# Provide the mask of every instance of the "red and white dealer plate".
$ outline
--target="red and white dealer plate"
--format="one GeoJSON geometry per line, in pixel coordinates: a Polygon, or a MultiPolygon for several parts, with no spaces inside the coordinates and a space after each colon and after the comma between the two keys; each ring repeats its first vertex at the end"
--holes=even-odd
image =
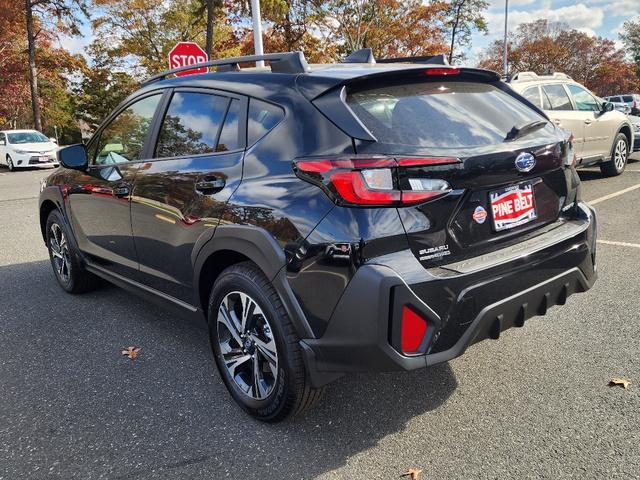
{"type": "Polygon", "coordinates": [[[500,231],[510,229],[524,224],[534,220],[537,216],[535,207],[532,183],[523,183],[498,190],[490,192],[490,201],[494,227],[496,231],[500,231]]]}

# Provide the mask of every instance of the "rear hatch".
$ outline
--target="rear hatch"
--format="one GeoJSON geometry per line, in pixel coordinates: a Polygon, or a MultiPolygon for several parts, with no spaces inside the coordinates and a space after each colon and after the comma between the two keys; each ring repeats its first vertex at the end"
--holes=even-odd
{"type": "Polygon", "coordinates": [[[565,207],[575,200],[575,186],[566,164],[571,162],[573,154],[565,133],[557,129],[544,115],[496,79],[490,80],[469,70],[438,68],[419,73],[414,70],[408,75],[372,77],[350,82],[342,92],[341,98],[372,138],[368,140],[353,140],[358,157],[382,155],[396,160],[395,180],[400,191],[421,191],[438,182],[446,181],[448,193],[416,205],[396,205],[414,254],[427,267],[442,265],[499,249],[538,234],[540,229],[557,221],[565,207]]]}

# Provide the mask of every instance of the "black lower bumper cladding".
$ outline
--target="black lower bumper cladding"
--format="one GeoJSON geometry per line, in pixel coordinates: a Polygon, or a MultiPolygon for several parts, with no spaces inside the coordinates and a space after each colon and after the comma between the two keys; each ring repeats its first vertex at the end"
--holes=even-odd
{"type": "Polygon", "coordinates": [[[317,339],[309,339],[301,341],[313,383],[317,385],[330,381],[337,374],[354,371],[370,371],[412,370],[445,362],[460,355],[471,345],[487,338],[497,339],[502,331],[514,327],[522,327],[529,318],[546,314],[551,307],[564,304],[571,295],[588,290],[596,280],[596,213],[588,206],[579,204],[579,219],[563,221],[533,241],[480,258],[432,271],[424,268],[409,251],[400,252],[361,267],[351,281],[334,312],[323,336],[317,339]],[[399,313],[403,305],[408,305],[426,319],[429,325],[423,354],[410,356],[401,354],[398,347],[399,313]]]}

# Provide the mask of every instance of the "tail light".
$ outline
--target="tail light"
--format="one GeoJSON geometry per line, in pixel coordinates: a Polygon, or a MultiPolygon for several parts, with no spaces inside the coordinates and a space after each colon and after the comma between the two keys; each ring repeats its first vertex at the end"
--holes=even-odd
{"type": "Polygon", "coordinates": [[[432,68],[426,69],[423,73],[424,75],[435,76],[440,76],[457,75],[460,73],[460,69],[455,67],[440,67],[438,68],[432,68]]]}
{"type": "Polygon", "coordinates": [[[412,354],[419,353],[427,330],[428,324],[426,320],[415,312],[409,307],[405,305],[402,310],[401,327],[401,349],[404,354],[412,354]]]}
{"type": "Polygon", "coordinates": [[[355,156],[348,157],[299,159],[294,161],[293,168],[297,176],[304,180],[319,186],[337,203],[344,206],[406,206],[425,202],[448,194],[452,189],[446,180],[418,176],[409,179],[409,188],[400,189],[398,183],[398,170],[425,167],[428,171],[428,167],[460,163],[460,159],[443,157],[425,158],[410,157],[396,158],[385,156],[355,156]]]}

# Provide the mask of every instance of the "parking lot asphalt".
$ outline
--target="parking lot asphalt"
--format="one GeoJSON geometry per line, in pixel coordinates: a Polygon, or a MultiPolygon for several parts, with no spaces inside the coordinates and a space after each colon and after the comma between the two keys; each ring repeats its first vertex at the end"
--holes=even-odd
{"type": "Polygon", "coordinates": [[[321,403],[302,417],[279,425],[264,425],[249,418],[233,404],[214,368],[205,327],[176,317],[114,286],[79,296],[65,295],[55,282],[38,226],[37,197],[39,181],[47,171],[10,172],[0,169],[0,479],[308,479],[395,479],[410,468],[422,469],[421,479],[504,478],[640,478],[640,164],[637,160],[620,177],[603,179],[596,169],[581,171],[584,199],[595,202],[599,218],[598,281],[591,291],[569,298],[568,303],[503,334],[498,341],[483,341],[449,364],[410,373],[352,375],[329,386],[321,403]],[[619,376],[632,380],[629,390],[608,386],[609,378],[619,376]],[[142,348],[135,362],[120,354],[128,345],[142,348]]]}

